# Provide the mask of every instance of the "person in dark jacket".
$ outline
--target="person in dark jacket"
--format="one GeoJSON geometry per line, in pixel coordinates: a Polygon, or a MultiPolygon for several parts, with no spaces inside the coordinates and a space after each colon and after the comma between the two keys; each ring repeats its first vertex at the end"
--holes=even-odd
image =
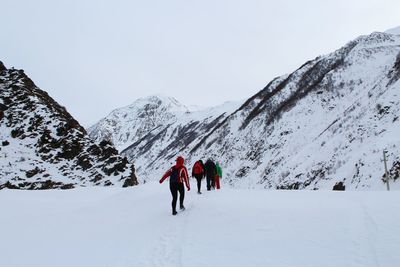
{"type": "Polygon", "coordinates": [[[177,214],[176,208],[178,193],[179,191],[180,201],[180,208],[182,211],[185,210],[184,203],[185,190],[184,189],[184,182],[188,191],[190,191],[189,176],[186,168],[184,165],[184,157],[179,156],[176,161],[176,165],[170,168],[162,177],[159,182],[160,184],[169,177],[170,183],[170,189],[172,196],[172,216],[177,214]]]}
{"type": "Polygon", "coordinates": [[[203,163],[202,160],[197,160],[199,161],[196,161],[192,169],[192,177],[196,178],[197,182],[197,184],[198,194],[202,194],[201,191],[201,184],[203,177],[204,179],[205,173],[205,168],[203,163]]]}
{"type": "Polygon", "coordinates": [[[208,159],[205,164],[205,171],[207,183],[207,190],[210,191],[212,186],[214,189],[215,187],[215,177],[217,173],[216,172],[216,167],[214,162],[210,159],[208,159]]]}

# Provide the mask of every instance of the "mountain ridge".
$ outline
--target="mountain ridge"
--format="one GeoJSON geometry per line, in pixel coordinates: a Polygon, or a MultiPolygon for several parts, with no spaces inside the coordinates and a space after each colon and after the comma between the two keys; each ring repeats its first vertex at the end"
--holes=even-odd
{"type": "Polygon", "coordinates": [[[400,140],[396,137],[399,111],[395,104],[400,102],[396,91],[399,86],[400,46],[400,37],[392,34],[376,32],[355,38],[336,51],[308,61],[292,73],[275,78],[263,89],[221,117],[216,113],[212,125],[209,121],[201,126],[191,121],[177,125],[171,124],[161,124],[157,134],[148,132],[149,136],[133,143],[124,150],[123,154],[140,166],[137,170],[144,179],[156,179],[173,161],[174,155],[185,155],[189,166],[200,158],[206,159],[210,157],[219,161],[225,170],[225,182],[235,187],[287,189],[316,189],[331,188],[336,182],[343,181],[347,188],[359,190],[385,188],[382,180],[383,172],[378,151],[388,147],[392,147],[391,154],[390,171],[394,177],[399,177],[399,154],[400,140]],[[167,132],[182,132],[173,136],[167,132]],[[206,125],[205,130],[201,132],[197,130],[206,125]],[[382,143],[379,147],[372,143],[382,143]]]}
{"type": "Polygon", "coordinates": [[[55,188],[66,189],[82,186],[100,185],[105,186],[117,185],[124,186],[137,185],[134,166],[128,163],[127,159],[120,156],[116,150],[107,142],[94,143],[87,135],[86,131],[68,112],[65,107],[61,106],[44,91],[38,88],[30,78],[22,70],[8,69],[0,61],[0,138],[2,146],[0,148],[0,169],[3,174],[0,179],[0,188],[29,189],[51,189],[55,188]]]}

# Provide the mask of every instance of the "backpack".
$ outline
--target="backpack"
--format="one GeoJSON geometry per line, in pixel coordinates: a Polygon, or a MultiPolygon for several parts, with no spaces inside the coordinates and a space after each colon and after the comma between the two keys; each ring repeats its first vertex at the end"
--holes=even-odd
{"type": "Polygon", "coordinates": [[[210,160],[208,160],[205,165],[206,171],[206,173],[208,177],[212,177],[216,175],[216,168],[215,163],[210,160]]]}
{"type": "Polygon", "coordinates": [[[180,168],[176,168],[174,165],[172,172],[170,176],[170,182],[173,183],[178,183],[179,181],[179,176],[180,168]]]}
{"type": "Polygon", "coordinates": [[[198,161],[197,161],[194,166],[193,169],[193,173],[196,174],[202,174],[203,172],[204,171],[202,166],[200,162],[198,161]]]}

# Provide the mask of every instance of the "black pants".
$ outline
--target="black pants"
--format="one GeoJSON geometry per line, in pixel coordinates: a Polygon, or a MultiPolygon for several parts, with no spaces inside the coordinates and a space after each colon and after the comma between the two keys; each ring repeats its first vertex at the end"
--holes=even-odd
{"type": "Polygon", "coordinates": [[[208,174],[206,178],[207,180],[207,189],[208,191],[211,190],[211,187],[215,188],[213,187],[215,187],[215,183],[214,176],[210,176],[208,174]]]}
{"type": "Polygon", "coordinates": [[[201,189],[201,183],[203,176],[202,174],[194,174],[195,179],[196,177],[197,183],[197,187],[199,193],[201,189]]]}
{"type": "Polygon", "coordinates": [[[183,183],[175,182],[170,182],[170,189],[172,196],[172,210],[175,211],[176,211],[176,207],[178,195],[178,191],[179,191],[180,199],[180,207],[184,206],[183,205],[185,193],[184,187],[183,183]]]}

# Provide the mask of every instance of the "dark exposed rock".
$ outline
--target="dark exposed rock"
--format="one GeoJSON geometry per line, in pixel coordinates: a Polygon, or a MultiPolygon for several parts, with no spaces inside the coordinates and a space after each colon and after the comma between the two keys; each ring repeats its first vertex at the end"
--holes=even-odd
{"type": "Polygon", "coordinates": [[[128,163],[128,161],[126,157],[119,162],[119,163],[112,165],[114,166],[108,166],[110,165],[103,167],[104,174],[105,173],[109,176],[113,174],[116,175],[120,172],[123,172],[125,169],[128,163]]]}
{"type": "MultiPolygon", "coordinates": [[[[398,161],[393,162],[393,164],[389,171],[389,175],[390,179],[396,180],[399,179],[400,175],[400,161],[396,160],[398,161]]],[[[383,174],[381,178],[384,182],[385,180],[385,174],[383,174]]]]}
{"type": "Polygon", "coordinates": [[[340,182],[338,182],[333,186],[333,190],[336,191],[345,191],[345,186],[341,180],[340,182]]]}
{"type": "Polygon", "coordinates": [[[104,186],[112,186],[113,185],[111,181],[107,180],[104,182],[104,186]]]}
{"type": "Polygon", "coordinates": [[[89,169],[93,166],[91,162],[90,161],[89,157],[87,155],[83,155],[85,156],[78,157],[77,164],[82,167],[82,168],[84,171],[89,169]]]}
{"type": "Polygon", "coordinates": [[[39,173],[43,172],[44,170],[39,169],[41,168],[35,167],[34,169],[27,171],[26,172],[26,177],[29,178],[30,178],[34,176],[39,173]]]}
{"type": "MultiPolygon", "coordinates": [[[[132,165],[126,159],[121,157],[111,143],[107,142],[96,145],[87,135],[86,131],[68,112],[65,107],[61,106],[45,92],[36,87],[33,81],[21,70],[7,70],[1,63],[0,70],[0,123],[9,129],[8,134],[15,139],[15,145],[21,149],[31,150],[32,158],[25,159],[33,168],[19,175],[8,172],[6,178],[2,177],[4,181],[0,188],[14,188],[34,190],[39,189],[68,189],[77,186],[96,184],[97,185],[113,185],[118,183],[121,187],[127,179],[131,181],[135,174],[128,174],[132,165]],[[55,182],[50,179],[58,175],[64,175],[66,181],[70,180],[72,182],[55,182]],[[28,142],[20,142],[20,140],[29,138],[28,142]],[[46,181],[42,181],[42,177],[51,178],[46,181]],[[37,175],[44,172],[44,175],[37,175]],[[91,179],[95,183],[90,183],[91,179]]],[[[19,167],[20,161],[7,163],[7,168],[14,166],[16,170],[25,168],[19,167]]],[[[4,139],[2,149],[10,149],[9,142],[4,139]]],[[[137,184],[137,182],[129,182],[126,184],[137,184]]]]}
{"type": "Polygon", "coordinates": [[[98,174],[96,175],[95,176],[95,177],[90,180],[91,182],[96,183],[100,181],[104,178],[102,175],[98,174]]]}
{"type": "Polygon", "coordinates": [[[0,102],[0,111],[6,111],[8,108],[5,104],[1,104],[0,102]]]}
{"type": "Polygon", "coordinates": [[[138,185],[138,181],[136,176],[135,173],[135,168],[133,164],[131,167],[131,173],[130,177],[126,179],[123,185],[123,187],[129,187],[133,186],[138,185]]]}
{"type": "Polygon", "coordinates": [[[92,155],[97,156],[101,155],[102,151],[100,147],[96,145],[91,145],[87,150],[88,153],[92,155]]]}
{"type": "Polygon", "coordinates": [[[102,151],[101,154],[103,160],[106,159],[110,158],[110,157],[118,154],[118,151],[112,146],[111,142],[103,140],[99,145],[102,151]]]}
{"type": "Polygon", "coordinates": [[[1,72],[5,70],[7,70],[3,63],[3,62],[0,61],[0,72],[1,72]]]}
{"type": "Polygon", "coordinates": [[[400,79],[400,52],[397,56],[395,63],[392,69],[392,70],[389,71],[388,76],[390,79],[388,85],[388,86],[393,84],[394,83],[398,80],[400,79]]]}
{"type": "Polygon", "coordinates": [[[69,143],[65,143],[62,147],[62,151],[57,154],[56,159],[61,159],[59,158],[71,160],[76,157],[81,153],[83,146],[80,142],[76,140],[76,141],[69,143]]]}
{"type": "Polygon", "coordinates": [[[19,188],[18,186],[11,183],[9,182],[11,181],[7,181],[5,184],[1,185],[0,184],[0,189],[5,189],[3,188],[12,189],[19,189],[19,188]]]}
{"type": "Polygon", "coordinates": [[[24,134],[24,130],[22,129],[13,129],[11,132],[11,137],[13,138],[17,138],[23,135],[24,134]]]}

